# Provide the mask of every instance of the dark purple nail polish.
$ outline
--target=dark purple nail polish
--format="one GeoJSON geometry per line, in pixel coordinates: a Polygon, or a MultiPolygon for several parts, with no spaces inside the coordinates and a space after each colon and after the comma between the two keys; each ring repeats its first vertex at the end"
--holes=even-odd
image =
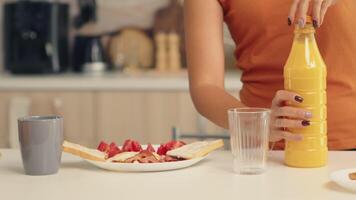
{"type": "Polygon", "coordinates": [[[287,20],[288,26],[291,26],[292,22],[289,16],[287,20]]]}
{"type": "Polygon", "coordinates": [[[314,28],[318,28],[318,21],[314,19],[313,20],[313,26],[314,28]]]}
{"type": "Polygon", "coordinates": [[[295,96],[294,100],[295,98],[295,102],[296,101],[300,103],[302,103],[304,99],[300,96],[295,96]]]}
{"type": "Polygon", "coordinates": [[[303,127],[304,126],[309,126],[310,125],[310,121],[304,120],[302,122],[303,127]]]}

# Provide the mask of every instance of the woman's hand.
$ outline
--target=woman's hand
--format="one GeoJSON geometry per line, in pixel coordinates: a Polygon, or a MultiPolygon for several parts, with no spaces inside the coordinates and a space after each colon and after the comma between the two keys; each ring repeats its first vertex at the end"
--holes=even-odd
{"type": "Polygon", "coordinates": [[[323,22],[324,17],[328,8],[332,5],[333,5],[338,1],[336,0],[293,0],[293,2],[290,9],[288,19],[288,25],[291,25],[295,21],[297,22],[299,26],[304,27],[306,20],[307,13],[309,9],[309,3],[312,6],[311,13],[313,21],[313,26],[316,28],[320,26],[323,22]]]}
{"type": "Polygon", "coordinates": [[[307,110],[290,106],[286,106],[286,102],[302,103],[304,99],[300,96],[298,94],[283,90],[279,90],[276,94],[272,102],[271,111],[271,121],[270,125],[271,128],[270,141],[273,142],[283,139],[290,141],[298,141],[303,139],[302,135],[292,133],[287,129],[292,128],[301,128],[311,125],[309,120],[312,116],[311,112],[307,110]]]}

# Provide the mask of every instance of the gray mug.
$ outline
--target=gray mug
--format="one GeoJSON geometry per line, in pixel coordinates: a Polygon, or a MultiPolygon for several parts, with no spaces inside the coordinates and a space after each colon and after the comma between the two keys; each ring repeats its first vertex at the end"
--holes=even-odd
{"type": "Polygon", "coordinates": [[[63,118],[59,116],[30,116],[28,117],[23,117],[18,119],[18,125],[19,139],[21,151],[22,158],[25,174],[30,175],[46,175],[53,174],[57,173],[60,165],[61,160],[63,137],[63,118]]]}

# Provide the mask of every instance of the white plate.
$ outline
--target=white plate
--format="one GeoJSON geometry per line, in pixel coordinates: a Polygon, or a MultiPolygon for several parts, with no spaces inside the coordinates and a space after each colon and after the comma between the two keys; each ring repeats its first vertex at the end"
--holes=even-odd
{"type": "MultiPolygon", "coordinates": [[[[105,162],[95,161],[84,159],[88,162],[98,167],[106,170],[115,171],[136,172],[149,172],[162,171],[175,170],[185,168],[193,165],[199,162],[207,157],[209,155],[206,155],[206,156],[193,159],[177,161],[170,162],[156,163],[123,163],[105,162]]],[[[157,152],[157,150],[160,145],[153,145],[154,148],[157,152]]],[[[142,149],[146,149],[147,145],[142,145],[142,149]]]]}
{"type": "Polygon", "coordinates": [[[349,190],[356,191],[356,180],[351,180],[349,177],[349,173],[356,172],[356,168],[352,168],[354,169],[349,169],[339,170],[332,173],[331,173],[330,177],[332,181],[333,181],[340,186],[344,188],[349,190]]]}
{"type": "Polygon", "coordinates": [[[100,168],[112,171],[116,171],[137,172],[146,172],[163,171],[180,169],[188,167],[193,165],[197,163],[207,157],[206,155],[205,157],[203,157],[187,160],[170,162],[158,163],[122,163],[104,162],[88,160],[85,160],[92,164],[100,168]]]}

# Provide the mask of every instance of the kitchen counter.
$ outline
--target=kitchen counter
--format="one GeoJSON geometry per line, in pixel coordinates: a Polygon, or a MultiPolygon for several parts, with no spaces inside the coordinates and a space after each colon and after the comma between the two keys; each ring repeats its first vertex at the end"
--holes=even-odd
{"type": "MultiPolygon", "coordinates": [[[[63,90],[87,91],[118,90],[144,90],[175,91],[188,91],[189,87],[188,82],[187,72],[183,71],[176,73],[161,73],[152,71],[154,72],[144,72],[132,74],[128,74],[115,72],[98,75],[90,75],[69,73],[53,75],[38,75],[24,76],[5,74],[0,74],[0,91],[31,90],[63,90]]],[[[225,86],[227,90],[240,90],[242,86],[240,79],[241,75],[241,72],[238,71],[234,72],[227,72],[225,76],[225,86]]]]}
{"type": "Polygon", "coordinates": [[[182,170],[150,173],[126,173],[112,172],[101,170],[71,155],[63,153],[61,169],[58,174],[49,176],[24,176],[19,150],[0,150],[4,154],[0,158],[0,199],[33,200],[58,200],[69,199],[98,200],[125,199],[132,200],[136,199],[145,200],[162,199],[167,200],[200,199],[205,200],[216,199],[227,200],[231,199],[262,200],[313,200],[352,200],[356,199],[356,193],[346,191],[330,181],[328,177],[332,171],[347,168],[356,168],[355,152],[329,152],[329,165],[323,168],[309,169],[299,169],[286,167],[282,164],[283,152],[277,151],[271,153],[269,161],[269,167],[267,172],[261,175],[236,175],[231,172],[231,153],[224,151],[213,152],[207,159],[196,165],[182,170]]]}

